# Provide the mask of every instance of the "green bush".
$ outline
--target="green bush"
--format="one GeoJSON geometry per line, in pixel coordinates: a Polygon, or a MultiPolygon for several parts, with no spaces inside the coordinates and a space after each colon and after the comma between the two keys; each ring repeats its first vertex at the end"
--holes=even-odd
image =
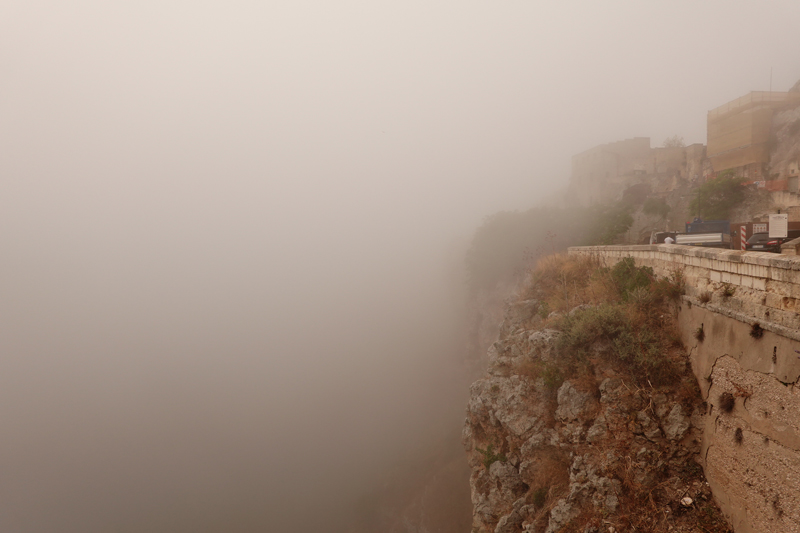
{"type": "Polygon", "coordinates": [[[477,451],[483,455],[483,463],[487,471],[492,464],[497,461],[506,462],[508,458],[501,452],[495,452],[493,444],[489,444],[486,449],[476,448],[477,451]]]}
{"type": "Polygon", "coordinates": [[[670,313],[665,306],[668,301],[677,298],[683,291],[683,277],[677,273],[666,279],[656,280],[650,267],[636,267],[633,258],[624,258],[613,267],[602,272],[613,287],[618,299],[602,303],[596,306],[577,310],[560,319],[558,326],[562,333],[558,341],[558,348],[562,356],[562,365],[569,365],[571,361],[583,361],[595,352],[617,361],[629,369],[639,379],[662,383],[676,375],[676,366],[669,354],[675,336],[663,323],[663,315],[670,313]]]}
{"type": "Polygon", "coordinates": [[[541,487],[533,492],[532,499],[532,503],[538,508],[542,508],[547,500],[548,492],[548,487],[541,487]]]}
{"type": "Polygon", "coordinates": [[[649,198],[644,202],[643,211],[645,214],[657,216],[661,218],[665,218],[671,209],[670,207],[664,199],[656,198],[649,198]]]}
{"type": "Polygon", "coordinates": [[[599,341],[611,341],[631,328],[621,306],[613,304],[605,304],[596,307],[580,310],[571,315],[565,316],[558,325],[562,333],[558,339],[558,347],[562,353],[570,352],[574,356],[581,358],[589,354],[589,349],[599,341]]]}
{"type": "Polygon", "coordinates": [[[676,367],[669,354],[672,340],[668,332],[663,331],[657,323],[646,315],[641,313],[631,316],[631,303],[611,303],[578,311],[562,320],[559,326],[562,332],[558,342],[558,348],[563,357],[584,360],[594,351],[598,351],[603,356],[621,363],[630,370],[632,374],[641,380],[650,380],[654,383],[664,383],[676,375],[676,367]]]}
{"type": "Polygon", "coordinates": [[[549,302],[543,301],[545,302],[541,302],[539,306],[538,311],[539,316],[543,319],[547,319],[550,313],[550,307],[548,303],[549,302]]]}
{"type": "Polygon", "coordinates": [[[709,219],[725,220],[729,218],[731,210],[743,202],[745,198],[745,189],[742,185],[744,179],[734,177],[729,173],[723,172],[714,179],[708,181],[696,189],[689,205],[690,213],[709,219]]]}
{"type": "Polygon", "coordinates": [[[653,269],[649,267],[636,267],[633,257],[626,257],[611,268],[610,275],[617,289],[620,296],[623,300],[627,300],[631,292],[639,288],[649,288],[654,279],[653,269]]]}
{"type": "Polygon", "coordinates": [[[587,232],[587,237],[583,242],[587,245],[607,245],[614,244],[620,235],[628,230],[633,223],[633,218],[631,214],[632,206],[623,202],[619,202],[615,204],[595,206],[589,209],[590,216],[589,219],[590,225],[587,232]]]}
{"type": "Polygon", "coordinates": [[[542,369],[540,376],[542,379],[545,387],[552,392],[557,391],[559,387],[563,384],[564,378],[563,374],[558,366],[553,364],[545,364],[542,369]]]}

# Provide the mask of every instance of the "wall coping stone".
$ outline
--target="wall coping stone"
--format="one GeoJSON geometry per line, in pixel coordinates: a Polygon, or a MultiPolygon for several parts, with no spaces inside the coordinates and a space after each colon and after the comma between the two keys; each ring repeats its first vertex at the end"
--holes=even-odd
{"type": "Polygon", "coordinates": [[[568,253],[575,254],[590,254],[607,255],[611,252],[618,252],[622,254],[626,252],[658,252],[682,256],[706,258],[723,261],[774,267],[789,270],[800,270],[800,256],[776,254],[767,252],[751,252],[739,250],[730,250],[672,244],[674,245],[657,244],[653,245],[619,245],[568,247],[568,253]]]}

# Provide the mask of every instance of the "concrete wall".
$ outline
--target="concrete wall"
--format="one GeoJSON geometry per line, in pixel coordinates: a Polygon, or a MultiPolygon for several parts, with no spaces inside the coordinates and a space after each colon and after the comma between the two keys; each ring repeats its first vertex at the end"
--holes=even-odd
{"type": "Polygon", "coordinates": [[[704,469],[716,499],[738,533],[783,532],[800,532],[800,351],[800,256],[721,250],[672,245],[570,247],[569,254],[593,255],[609,266],[625,257],[632,256],[638,265],[652,267],[658,275],[668,275],[678,269],[686,279],[686,293],[679,307],[678,317],[683,341],[689,350],[691,363],[707,405],[702,446],[705,457],[704,469]],[[734,405],[730,412],[722,408],[722,393],[733,395],[734,405]],[[764,330],[759,336],[750,335],[756,322],[764,330]],[[704,333],[701,341],[695,334],[700,327],[704,333]]]}

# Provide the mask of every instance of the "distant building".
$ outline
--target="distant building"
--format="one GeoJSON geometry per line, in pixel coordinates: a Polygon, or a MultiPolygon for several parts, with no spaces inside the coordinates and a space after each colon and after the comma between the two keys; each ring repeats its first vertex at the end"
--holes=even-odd
{"type": "Polygon", "coordinates": [[[570,199],[579,205],[588,205],[618,200],[625,190],[633,186],[644,187],[653,194],[665,194],[677,188],[682,180],[697,182],[704,174],[703,161],[705,157],[705,145],[695,144],[685,147],[662,147],[650,148],[650,137],[638,137],[597,146],[573,156],[570,186],[570,199]]]}
{"type": "Polygon", "coordinates": [[[755,91],[707,112],[707,155],[715,173],[726,170],[733,170],[735,175],[754,180],[765,180],[769,178],[768,173],[771,145],[772,118],[776,110],[800,102],[800,93],[792,92],[775,92],[755,91]]]}
{"type": "Polygon", "coordinates": [[[568,200],[578,205],[588,205],[615,201],[632,192],[663,198],[685,186],[697,186],[723,171],[732,170],[735,176],[746,178],[746,183],[772,192],[776,205],[793,205],[799,201],[800,187],[800,81],[787,92],[754,91],[709,111],[707,117],[707,145],[695,144],[684,147],[650,147],[650,137],[640,137],[599,145],[573,156],[568,200]]]}
{"type": "Polygon", "coordinates": [[[579,203],[586,205],[606,202],[614,199],[623,183],[636,176],[643,176],[654,171],[655,161],[652,156],[649,137],[636,137],[636,138],[600,145],[573,156],[571,186],[579,203]]]}

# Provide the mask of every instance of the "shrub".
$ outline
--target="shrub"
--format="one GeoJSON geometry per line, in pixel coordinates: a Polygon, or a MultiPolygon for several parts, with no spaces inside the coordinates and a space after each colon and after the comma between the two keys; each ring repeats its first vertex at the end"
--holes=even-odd
{"type": "Polygon", "coordinates": [[[537,311],[539,315],[542,319],[547,319],[550,313],[550,308],[548,302],[547,303],[546,301],[541,303],[537,311]]]}
{"type": "Polygon", "coordinates": [[[745,189],[742,185],[744,179],[731,177],[727,174],[721,173],[718,177],[703,184],[694,191],[694,195],[689,204],[689,209],[692,214],[701,216],[707,219],[714,219],[723,220],[729,217],[731,210],[743,202],[745,197],[745,189]]]}
{"type": "Polygon", "coordinates": [[[666,148],[670,148],[685,147],[685,143],[683,137],[676,134],[666,139],[662,145],[666,148]]]}
{"type": "Polygon", "coordinates": [[[555,364],[546,364],[543,369],[541,375],[544,385],[551,392],[557,391],[564,381],[564,377],[560,369],[555,364]]]}
{"type": "Polygon", "coordinates": [[[648,289],[655,278],[651,267],[636,267],[633,257],[626,257],[620,261],[611,269],[610,273],[611,277],[615,284],[620,295],[623,299],[627,299],[630,293],[637,288],[641,288],[648,289]]]}
{"type": "Polygon", "coordinates": [[[558,346],[561,352],[571,351],[573,355],[583,356],[588,355],[588,350],[599,341],[612,341],[629,330],[630,326],[620,306],[607,304],[587,309],[581,310],[571,315],[564,317],[559,324],[562,334],[558,339],[558,346]]]}
{"type": "Polygon", "coordinates": [[[501,452],[495,452],[493,444],[489,444],[486,449],[476,448],[477,451],[483,455],[483,463],[487,471],[492,464],[497,461],[506,462],[508,458],[501,452]]]}
{"type": "Polygon", "coordinates": [[[660,301],[673,300],[678,300],[685,292],[685,280],[682,272],[678,270],[673,270],[668,277],[659,279],[654,282],[651,289],[656,299],[660,301]]]}
{"type": "Polygon", "coordinates": [[[538,508],[543,507],[546,501],[548,494],[548,488],[544,487],[541,487],[533,491],[532,498],[532,503],[538,508]]]}
{"type": "Polygon", "coordinates": [[[650,215],[657,216],[661,218],[665,218],[669,212],[671,208],[664,199],[653,198],[649,198],[644,202],[643,209],[643,213],[650,215]]]}
{"type": "Polygon", "coordinates": [[[764,329],[762,328],[761,327],[759,323],[754,323],[751,327],[750,336],[756,339],[759,339],[763,337],[764,329]]]}
{"type": "Polygon", "coordinates": [[[658,383],[662,383],[674,376],[676,369],[669,355],[670,336],[646,315],[635,313],[631,316],[630,310],[623,304],[606,304],[577,312],[571,316],[564,317],[559,325],[563,335],[559,336],[558,345],[560,352],[566,356],[584,360],[590,355],[591,350],[596,350],[604,344],[608,347],[604,355],[625,365],[637,377],[644,381],[649,379],[658,383]]]}
{"type": "Polygon", "coordinates": [[[588,364],[591,357],[599,356],[618,364],[621,370],[628,370],[637,380],[663,382],[676,374],[675,350],[680,344],[672,309],[666,304],[676,299],[684,292],[684,280],[680,272],[674,272],[665,279],[656,279],[651,268],[636,266],[632,257],[624,258],[611,268],[601,268],[595,259],[562,255],[548,257],[540,261],[530,277],[531,284],[526,290],[527,297],[539,299],[543,308],[559,310],[563,313],[552,326],[562,331],[556,345],[560,358],[553,364],[533,363],[521,371],[537,379],[542,378],[550,391],[560,386],[565,376],[588,364]],[[585,307],[575,307],[581,304],[592,304],[585,307]]]}
{"type": "Polygon", "coordinates": [[[519,368],[519,373],[534,380],[541,379],[547,391],[553,393],[561,386],[565,378],[559,366],[551,362],[545,362],[539,359],[524,361],[519,368]]]}
{"type": "Polygon", "coordinates": [[[633,218],[631,214],[632,209],[631,205],[624,202],[619,202],[614,204],[593,206],[588,211],[590,224],[587,228],[587,236],[582,244],[591,245],[605,245],[614,244],[622,233],[626,233],[633,223],[633,218]]]}
{"type": "Polygon", "coordinates": [[[732,393],[728,392],[723,392],[719,397],[719,402],[720,410],[725,413],[731,413],[735,406],[735,398],[732,393]]]}
{"type": "Polygon", "coordinates": [[[699,295],[698,300],[702,303],[707,303],[711,301],[712,297],[711,293],[707,291],[705,291],[699,295]]]}
{"type": "Polygon", "coordinates": [[[722,293],[723,298],[727,299],[728,298],[732,297],[735,293],[735,287],[734,287],[728,283],[724,283],[726,284],[723,284],[722,293]]]}
{"type": "Polygon", "coordinates": [[[704,328],[703,324],[701,324],[695,331],[693,335],[698,342],[703,342],[705,337],[704,328]]]}

